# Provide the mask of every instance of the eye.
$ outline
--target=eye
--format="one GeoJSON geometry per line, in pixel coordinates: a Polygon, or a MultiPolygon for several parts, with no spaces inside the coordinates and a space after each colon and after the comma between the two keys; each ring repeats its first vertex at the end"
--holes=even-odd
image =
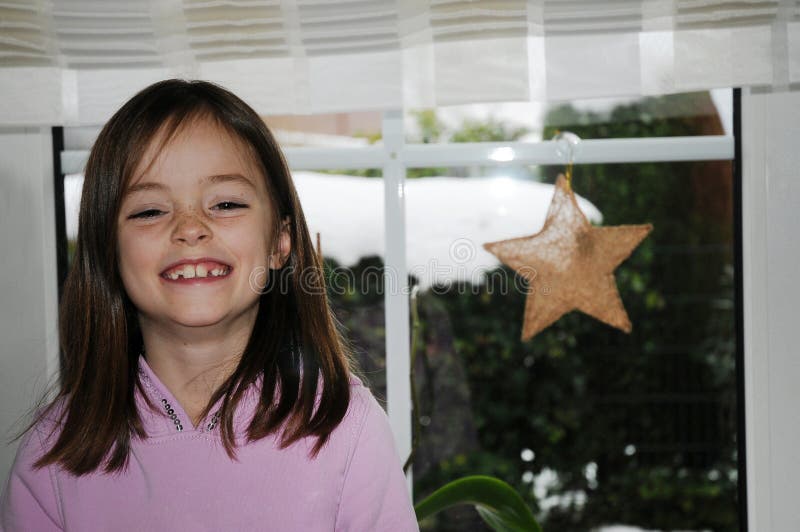
{"type": "Polygon", "coordinates": [[[244,208],[248,208],[247,204],[243,204],[230,201],[225,201],[216,204],[213,208],[224,211],[227,211],[244,208]]]}
{"type": "Polygon", "coordinates": [[[128,216],[128,219],[146,219],[153,218],[163,213],[163,211],[156,209],[148,209],[128,216]]]}

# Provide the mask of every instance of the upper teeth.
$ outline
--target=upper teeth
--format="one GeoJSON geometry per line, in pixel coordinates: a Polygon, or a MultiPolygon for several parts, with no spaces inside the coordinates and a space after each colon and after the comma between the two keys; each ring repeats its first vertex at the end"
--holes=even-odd
{"type": "Polygon", "coordinates": [[[176,268],[166,273],[167,277],[173,280],[175,280],[181,277],[189,279],[197,277],[206,278],[209,274],[212,276],[220,276],[225,274],[229,271],[227,266],[219,265],[210,270],[205,265],[201,264],[194,265],[192,264],[186,264],[181,267],[176,268]]]}

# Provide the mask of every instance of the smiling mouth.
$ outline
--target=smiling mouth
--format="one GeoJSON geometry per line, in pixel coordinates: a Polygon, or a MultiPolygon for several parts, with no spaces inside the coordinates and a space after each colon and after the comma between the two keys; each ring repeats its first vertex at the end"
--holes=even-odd
{"type": "Polygon", "coordinates": [[[232,269],[230,266],[214,262],[203,262],[195,264],[183,264],[165,271],[161,275],[162,278],[173,281],[183,279],[223,278],[228,276],[232,269]]]}

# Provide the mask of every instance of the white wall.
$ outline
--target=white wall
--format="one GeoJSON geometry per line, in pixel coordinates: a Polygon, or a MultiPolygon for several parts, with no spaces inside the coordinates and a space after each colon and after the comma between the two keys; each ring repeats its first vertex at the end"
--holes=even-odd
{"type": "Polygon", "coordinates": [[[4,485],[18,442],[9,444],[8,440],[21,426],[18,421],[32,405],[36,395],[45,389],[48,375],[57,368],[57,342],[56,325],[57,291],[53,187],[52,143],[50,128],[28,127],[24,128],[0,128],[0,486],[4,485]]]}
{"type": "Polygon", "coordinates": [[[750,532],[795,532],[800,530],[800,512],[796,498],[796,489],[800,476],[800,353],[798,347],[800,288],[800,238],[798,234],[800,197],[800,92],[777,94],[755,94],[743,89],[742,105],[743,217],[745,325],[745,372],[747,431],[748,516],[750,532]]]}

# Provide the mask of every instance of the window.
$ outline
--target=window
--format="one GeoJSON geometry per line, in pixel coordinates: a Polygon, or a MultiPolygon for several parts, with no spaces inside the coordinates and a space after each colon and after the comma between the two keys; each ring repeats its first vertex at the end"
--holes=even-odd
{"type": "MultiPolygon", "coordinates": [[[[505,104],[394,113],[346,115],[267,118],[285,147],[313,236],[319,228],[333,308],[355,347],[368,380],[379,399],[390,400],[388,388],[409,386],[402,369],[408,346],[389,339],[408,332],[406,320],[387,319],[387,301],[395,311],[407,304],[419,314],[414,349],[418,421],[412,425],[419,443],[413,464],[414,500],[418,501],[443,483],[468,474],[491,474],[508,481],[528,501],[546,530],[579,531],[622,525],[643,529],[738,530],[737,381],[735,230],[731,91],[621,100],[570,102],[528,108],[505,104]],[[634,329],[629,336],[575,311],[525,343],[519,340],[525,297],[525,283],[480,247],[483,242],[533,234],[540,229],[549,199],[545,193],[563,167],[545,142],[558,130],[570,130],[584,139],[574,172],[573,189],[586,200],[591,221],[605,225],[654,223],[655,229],[616,271],[616,282],[634,329]],[[403,211],[385,208],[386,190],[401,182],[403,211]],[[343,201],[334,204],[331,190],[314,199],[328,179],[343,201]],[[399,289],[404,275],[417,290],[413,299],[399,289]],[[485,280],[505,278],[505,285],[485,280]]],[[[421,524],[423,531],[486,530],[473,508],[448,509],[421,524]]],[[[403,460],[412,434],[403,428],[409,403],[389,403],[389,408],[403,460]]]]}

